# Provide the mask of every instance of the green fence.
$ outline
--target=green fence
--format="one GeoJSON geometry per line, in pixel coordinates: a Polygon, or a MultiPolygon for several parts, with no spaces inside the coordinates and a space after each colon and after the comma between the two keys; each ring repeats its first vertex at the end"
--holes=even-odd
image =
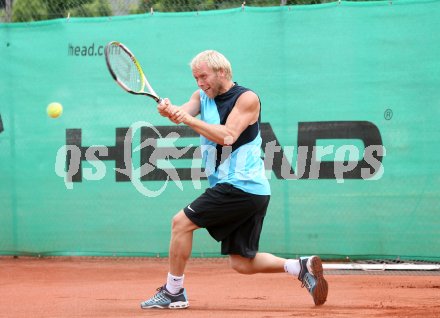
{"type": "MultiPolygon", "coordinates": [[[[207,185],[206,179],[191,178],[191,172],[199,169],[200,162],[188,156],[170,160],[158,159],[149,174],[142,174],[141,164],[151,161],[151,148],[140,143],[154,136],[161,156],[174,145],[197,147],[199,139],[183,126],[174,126],[156,113],[154,102],[123,92],[112,80],[104,63],[103,46],[112,39],[123,42],[137,55],[157,92],[179,105],[197,88],[188,65],[194,55],[205,49],[218,49],[231,60],[236,82],[255,90],[262,99],[264,154],[273,194],[261,240],[261,250],[285,256],[317,253],[327,257],[440,259],[440,171],[439,167],[440,141],[440,1],[401,1],[362,3],[333,3],[324,5],[237,9],[191,13],[161,13],[112,18],[72,19],[0,25],[0,254],[167,256],[171,217],[200,194],[207,185]],[[52,119],[46,115],[46,106],[53,101],[62,103],[65,111],[60,118],[52,119]],[[180,139],[170,138],[172,132],[179,133],[180,139]]],[[[194,256],[219,256],[219,245],[203,229],[195,234],[194,256]]]]}

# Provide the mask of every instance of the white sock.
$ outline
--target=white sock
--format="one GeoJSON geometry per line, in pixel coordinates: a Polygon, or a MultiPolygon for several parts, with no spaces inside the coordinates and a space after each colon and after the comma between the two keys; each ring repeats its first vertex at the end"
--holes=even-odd
{"type": "Polygon", "coordinates": [[[285,261],[284,268],[285,272],[290,274],[294,276],[298,276],[301,268],[300,269],[300,264],[298,259],[289,259],[285,261]]]}
{"type": "Polygon", "coordinates": [[[180,276],[174,276],[170,273],[168,273],[166,288],[169,292],[173,294],[177,294],[183,287],[184,275],[180,276]]]}

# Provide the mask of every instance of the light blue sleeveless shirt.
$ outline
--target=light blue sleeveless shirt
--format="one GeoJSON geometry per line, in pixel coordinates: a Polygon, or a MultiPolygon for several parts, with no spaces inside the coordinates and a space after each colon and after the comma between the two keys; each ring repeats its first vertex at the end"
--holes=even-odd
{"type": "MultiPolygon", "coordinates": [[[[215,143],[202,136],[200,137],[201,143],[202,162],[211,188],[219,183],[228,183],[248,193],[260,195],[271,195],[270,186],[265,174],[264,162],[261,158],[261,145],[262,141],[260,133],[259,121],[245,129],[235,143],[231,146],[222,146],[215,143]]],[[[210,124],[225,124],[228,116],[234,106],[236,101],[241,94],[249,90],[236,84],[227,92],[212,99],[207,96],[201,89],[200,92],[200,102],[201,106],[200,111],[201,119],[210,124]]]]}

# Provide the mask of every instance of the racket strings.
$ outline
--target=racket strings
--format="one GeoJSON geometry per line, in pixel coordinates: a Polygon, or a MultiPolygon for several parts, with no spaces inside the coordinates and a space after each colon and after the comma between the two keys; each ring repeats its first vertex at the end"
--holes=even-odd
{"type": "Polygon", "coordinates": [[[135,61],[123,50],[119,49],[120,50],[111,50],[109,56],[109,60],[111,67],[119,81],[120,81],[131,90],[135,92],[141,92],[144,85],[143,81],[143,77],[135,61]]]}

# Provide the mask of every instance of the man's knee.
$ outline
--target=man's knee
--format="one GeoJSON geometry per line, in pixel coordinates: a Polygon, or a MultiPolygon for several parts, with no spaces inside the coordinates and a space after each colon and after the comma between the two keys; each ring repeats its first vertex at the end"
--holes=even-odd
{"type": "Polygon", "coordinates": [[[252,259],[250,259],[243,257],[239,255],[230,255],[229,258],[229,263],[231,268],[241,274],[253,274],[254,272],[252,269],[252,259]]]}
{"type": "Polygon", "coordinates": [[[198,228],[185,214],[183,210],[180,210],[172,219],[172,231],[175,232],[185,232],[192,231],[198,228]]]}

